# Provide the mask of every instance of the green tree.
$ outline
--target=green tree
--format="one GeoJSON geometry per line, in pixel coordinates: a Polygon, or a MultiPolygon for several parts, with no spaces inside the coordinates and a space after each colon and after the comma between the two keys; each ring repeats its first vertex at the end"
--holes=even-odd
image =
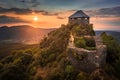
{"type": "Polygon", "coordinates": [[[107,46],[107,54],[106,61],[107,63],[105,68],[106,72],[110,75],[114,75],[115,76],[119,79],[120,79],[120,74],[119,76],[120,72],[120,67],[119,69],[120,65],[120,44],[116,41],[118,40],[116,40],[111,36],[109,34],[108,36],[105,32],[101,34],[101,36],[105,45],[107,46]]]}
{"type": "Polygon", "coordinates": [[[82,72],[80,72],[77,76],[76,80],[88,80],[87,76],[82,72]]]}

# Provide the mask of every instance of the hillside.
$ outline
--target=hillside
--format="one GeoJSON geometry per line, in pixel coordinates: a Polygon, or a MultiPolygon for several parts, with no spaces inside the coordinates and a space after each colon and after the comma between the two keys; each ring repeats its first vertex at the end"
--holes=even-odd
{"type": "MultiPolygon", "coordinates": [[[[0,61],[0,79],[3,80],[115,80],[116,73],[120,74],[119,73],[117,70],[120,68],[116,68],[115,73],[115,74],[110,71],[112,71],[111,68],[114,68],[118,66],[112,66],[111,67],[111,63],[106,62],[108,63],[103,68],[96,70],[91,73],[87,73],[83,71],[80,71],[74,67],[72,63],[69,58],[68,53],[68,45],[71,32],[73,33],[73,35],[77,36],[85,34],[89,33],[88,32],[84,32],[84,29],[82,32],[81,28],[77,28],[80,26],[75,25],[71,25],[67,24],[69,25],[62,25],[60,28],[53,31],[48,34],[48,36],[44,37],[41,42],[39,48],[37,48],[26,50],[21,50],[13,51],[11,54],[0,61]],[[79,31],[80,29],[81,31],[81,32],[79,31]],[[107,74],[110,73],[112,74],[107,74]]],[[[76,55],[74,55],[77,60],[81,60],[86,56],[84,55],[80,56],[76,55]]],[[[120,63],[115,61],[117,60],[116,59],[114,59],[114,63],[117,65],[120,63]]],[[[116,48],[118,44],[117,44],[112,40],[113,42],[110,41],[111,43],[116,45],[116,48]]],[[[108,61],[111,59],[111,56],[107,57],[108,61]]],[[[93,36],[93,31],[92,30],[89,34],[92,32],[91,36],[92,34],[93,36]]],[[[113,51],[117,50],[115,48],[112,52],[117,53],[113,51]]],[[[112,39],[109,39],[108,37],[108,41],[112,39]]],[[[107,37],[107,35],[103,36],[106,37],[107,37]]],[[[93,45],[88,45],[91,46],[95,46],[93,45]]],[[[107,44],[108,46],[111,44],[107,44]]],[[[115,56],[114,53],[113,56],[115,56]]],[[[88,67],[90,66],[88,65],[87,65],[88,67]]],[[[92,43],[94,43],[93,41],[92,43]]]]}
{"type": "Polygon", "coordinates": [[[30,26],[24,25],[20,25],[22,26],[13,26],[9,27],[5,26],[0,27],[0,34],[3,34],[1,35],[0,36],[0,42],[4,42],[7,43],[5,42],[10,43],[26,43],[30,44],[28,43],[33,44],[39,43],[41,39],[51,31],[56,30],[54,29],[49,29],[35,28],[30,26]]]}

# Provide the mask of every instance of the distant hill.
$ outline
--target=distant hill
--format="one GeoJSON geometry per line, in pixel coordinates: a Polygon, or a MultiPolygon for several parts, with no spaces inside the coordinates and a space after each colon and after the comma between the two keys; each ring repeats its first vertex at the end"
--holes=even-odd
{"type": "Polygon", "coordinates": [[[34,43],[32,44],[36,43],[40,42],[40,41],[43,37],[43,36],[47,35],[50,31],[56,30],[53,28],[54,29],[49,29],[35,28],[30,26],[24,25],[20,26],[10,26],[12,27],[4,26],[0,27],[0,35],[1,33],[0,38],[0,42],[3,42],[1,43],[6,42],[4,43],[8,42],[11,43],[9,42],[14,43],[32,43],[30,44],[34,43]]]}
{"type": "MultiPolygon", "coordinates": [[[[31,43],[32,44],[40,42],[41,39],[50,32],[54,30],[55,30],[55,28],[47,29],[39,28],[35,28],[31,26],[25,25],[22,25],[18,26],[9,26],[11,27],[5,26],[1,26],[0,29],[0,44],[2,42],[3,44],[3,42],[7,43],[5,42],[10,43],[10,42],[13,43],[31,43]]],[[[102,32],[106,32],[107,34],[111,35],[115,38],[120,42],[120,31],[95,31],[96,35],[100,35],[102,32]]]]}
{"type": "Polygon", "coordinates": [[[100,35],[102,32],[106,32],[108,34],[114,37],[115,38],[120,42],[120,31],[95,31],[96,35],[100,35]]]}

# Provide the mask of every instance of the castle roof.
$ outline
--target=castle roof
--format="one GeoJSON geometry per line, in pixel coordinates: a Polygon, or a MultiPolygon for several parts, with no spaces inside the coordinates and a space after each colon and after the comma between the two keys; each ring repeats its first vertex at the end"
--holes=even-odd
{"type": "Polygon", "coordinates": [[[76,18],[80,17],[89,18],[89,16],[85,14],[82,10],[78,10],[78,11],[71,15],[69,18],[76,18]]]}

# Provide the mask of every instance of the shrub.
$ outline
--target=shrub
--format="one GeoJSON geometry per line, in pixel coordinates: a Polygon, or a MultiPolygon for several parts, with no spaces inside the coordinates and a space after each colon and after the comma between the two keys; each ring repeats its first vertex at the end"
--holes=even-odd
{"type": "Polygon", "coordinates": [[[22,67],[11,64],[9,64],[5,66],[3,72],[1,72],[0,79],[1,80],[26,80],[27,76],[25,73],[25,72],[22,67]]]}
{"type": "Polygon", "coordinates": [[[77,72],[75,71],[72,65],[66,65],[65,72],[66,76],[66,80],[74,80],[76,77],[77,72]]]}
{"type": "Polygon", "coordinates": [[[95,42],[94,38],[84,38],[86,42],[86,46],[91,47],[95,47],[96,45],[95,46],[95,42]]]}
{"type": "Polygon", "coordinates": [[[82,72],[81,72],[77,75],[77,79],[75,80],[88,80],[86,75],[82,72]]]}
{"type": "Polygon", "coordinates": [[[36,75],[38,76],[35,76],[34,80],[43,80],[41,76],[40,75],[36,75]]]}
{"type": "Polygon", "coordinates": [[[104,32],[101,34],[102,40],[103,38],[103,42],[107,47],[107,53],[106,62],[107,62],[105,70],[107,70],[105,71],[109,73],[109,75],[113,75],[117,77],[118,79],[119,80],[120,78],[120,67],[119,69],[120,65],[120,44],[116,41],[118,40],[115,40],[112,36],[108,35],[104,32]]]}
{"type": "Polygon", "coordinates": [[[0,65],[0,73],[1,73],[4,66],[1,62],[0,65]]]}
{"type": "Polygon", "coordinates": [[[62,78],[62,74],[60,72],[54,71],[56,72],[53,72],[50,74],[49,75],[47,78],[47,80],[64,80],[62,78]]]}
{"type": "Polygon", "coordinates": [[[86,47],[86,43],[84,39],[85,38],[79,37],[81,38],[76,38],[74,41],[75,46],[79,48],[85,48],[86,47]]]}

